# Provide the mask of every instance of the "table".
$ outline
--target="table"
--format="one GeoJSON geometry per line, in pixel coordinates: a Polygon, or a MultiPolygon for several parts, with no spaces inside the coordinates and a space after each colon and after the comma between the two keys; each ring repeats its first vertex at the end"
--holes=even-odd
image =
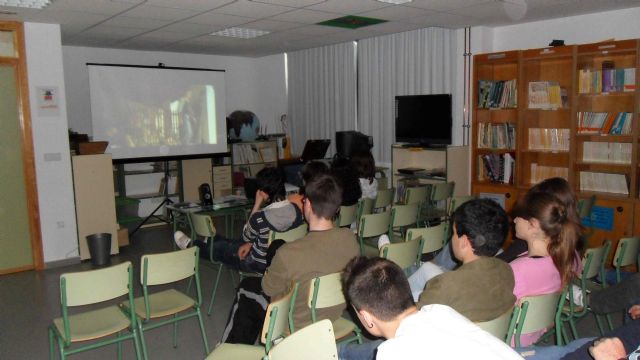
{"type": "Polygon", "coordinates": [[[180,224],[188,225],[190,232],[191,239],[194,239],[195,233],[190,215],[192,213],[209,213],[213,216],[225,216],[225,229],[230,232],[226,235],[230,238],[233,238],[233,216],[242,211],[245,215],[245,209],[251,209],[254,202],[244,197],[236,196],[231,195],[220,198],[213,198],[213,205],[202,205],[198,203],[177,203],[166,205],[171,220],[173,224],[173,231],[175,232],[180,224]]]}

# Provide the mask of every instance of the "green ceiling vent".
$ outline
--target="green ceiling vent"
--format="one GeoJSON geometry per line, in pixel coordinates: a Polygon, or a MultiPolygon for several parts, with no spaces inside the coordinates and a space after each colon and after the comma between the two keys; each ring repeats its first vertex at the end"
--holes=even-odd
{"type": "Polygon", "coordinates": [[[363,27],[382,23],[387,22],[387,20],[349,15],[344,17],[334,19],[325,21],[318,23],[318,25],[322,25],[331,26],[350,29],[355,29],[363,27]]]}

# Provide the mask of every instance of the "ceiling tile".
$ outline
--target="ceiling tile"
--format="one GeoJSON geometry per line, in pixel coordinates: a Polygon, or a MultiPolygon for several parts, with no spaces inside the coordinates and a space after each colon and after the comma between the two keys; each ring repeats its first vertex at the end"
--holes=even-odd
{"type": "Polygon", "coordinates": [[[410,3],[404,4],[406,6],[419,8],[436,11],[445,11],[478,5],[484,3],[493,2],[497,0],[414,0],[410,3]]]}
{"type": "Polygon", "coordinates": [[[211,10],[231,3],[237,0],[147,0],[146,3],[151,5],[183,9],[199,11],[211,10]]]}
{"type": "Polygon", "coordinates": [[[424,27],[440,27],[453,29],[466,27],[467,26],[472,26],[478,24],[480,20],[465,16],[446,13],[435,13],[435,14],[419,17],[409,19],[404,22],[418,24],[424,27]]]}
{"type": "Polygon", "coordinates": [[[292,8],[290,7],[253,2],[246,0],[238,0],[238,1],[228,5],[219,8],[213,11],[216,13],[226,14],[240,16],[251,17],[256,19],[273,16],[279,14],[292,10],[292,8]]]}
{"type": "Polygon", "coordinates": [[[322,36],[333,33],[344,31],[344,29],[336,27],[325,26],[319,25],[308,25],[293,29],[288,31],[282,32],[280,34],[288,32],[294,32],[301,35],[308,36],[322,36]]]}
{"type": "Polygon", "coordinates": [[[0,20],[12,21],[16,21],[25,20],[29,18],[38,14],[42,10],[31,8],[26,8],[10,7],[0,6],[0,20]]]}
{"type": "Polygon", "coordinates": [[[84,29],[102,22],[106,20],[111,16],[105,15],[66,10],[51,10],[47,9],[40,12],[30,17],[28,21],[48,23],[57,23],[63,25],[69,25],[70,28],[84,29]]]}
{"type": "Polygon", "coordinates": [[[168,20],[161,20],[150,18],[139,17],[121,16],[115,16],[104,22],[104,25],[111,26],[118,26],[135,28],[146,29],[155,29],[166,25],[172,22],[168,20]]]}
{"type": "Polygon", "coordinates": [[[277,21],[267,20],[260,20],[252,22],[242,25],[245,27],[253,29],[266,30],[271,32],[287,30],[288,29],[296,28],[301,26],[301,24],[297,23],[277,21]]]}
{"type": "Polygon", "coordinates": [[[269,18],[275,20],[297,22],[301,23],[310,24],[315,24],[324,21],[333,19],[337,17],[337,13],[331,13],[314,10],[300,9],[276,15],[276,16],[269,18]]]}
{"type": "Polygon", "coordinates": [[[358,16],[363,16],[387,20],[391,21],[394,20],[398,21],[420,16],[424,16],[435,13],[434,12],[423,9],[409,7],[400,5],[390,6],[383,8],[366,12],[358,13],[358,16]]]}
{"type": "Polygon", "coordinates": [[[490,22],[499,21],[507,21],[508,17],[505,11],[504,3],[500,2],[491,2],[447,11],[447,13],[471,17],[473,18],[486,20],[490,22]]]}
{"type": "Polygon", "coordinates": [[[246,17],[230,15],[223,14],[211,12],[207,12],[200,15],[190,18],[186,21],[190,23],[194,23],[206,25],[218,26],[227,27],[240,25],[248,22],[255,21],[255,18],[246,17]]]}
{"type": "Polygon", "coordinates": [[[167,43],[172,42],[181,41],[192,38],[201,34],[196,35],[185,33],[167,31],[159,30],[145,33],[135,37],[128,41],[135,41],[139,42],[148,40],[154,42],[163,42],[167,43]]]}
{"type": "Polygon", "coordinates": [[[209,25],[200,24],[182,21],[164,27],[160,29],[161,31],[172,32],[187,34],[205,34],[210,33],[217,30],[221,28],[221,26],[209,25]]]}
{"type": "Polygon", "coordinates": [[[418,29],[423,27],[422,25],[410,23],[391,21],[383,23],[365,27],[359,29],[362,30],[372,32],[378,34],[386,34],[403,32],[418,29]]]}
{"type": "Polygon", "coordinates": [[[192,10],[180,9],[143,4],[132,9],[122,14],[123,16],[138,17],[144,17],[162,20],[172,21],[176,21],[190,17],[198,14],[198,12],[192,10]]]}
{"type": "Polygon", "coordinates": [[[369,11],[393,5],[373,0],[326,0],[328,1],[308,7],[308,9],[331,12],[341,14],[350,15],[362,12],[369,11]]]}
{"type": "Polygon", "coordinates": [[[250,0],[248,1],[259,3],[269,4],[274,5],[278,5],[291,7],[300,8],[321,3],[328,0],[250,0]]]}
{"type": "Polygon", "coordinates": [[[144,0],[116,1],[105,0],[54,0],[50,5],[43,9],[43,11],[53,11],[68,10],[107,15],[114,15],[136,6],[144,2],[144,0]]]}

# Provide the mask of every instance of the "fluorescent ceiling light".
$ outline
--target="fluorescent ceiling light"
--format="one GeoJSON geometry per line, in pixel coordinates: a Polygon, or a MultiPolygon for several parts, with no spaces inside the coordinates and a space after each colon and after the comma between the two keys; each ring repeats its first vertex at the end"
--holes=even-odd
{"type": "Polygon", "coordinates": [[[396,5],[406,3],[414,1],[412,0],[377,0],[377,1],[385,3],[395,4],[396,5]]]}
{"type": "Polygon", "coordinates": [[[211,33],[210,35],[232,37],[246,39],[254,38],[265,35],[270,33],[269,31],[246,28],[232,27],[228,28],[222,30],[211,33]]]}
{"type": "Polygon", "coordinates": [[[0,0],[0,6],[15,7],[32,8],[41,9],[45,7],[50,4],[51,0],[0,0]]]}

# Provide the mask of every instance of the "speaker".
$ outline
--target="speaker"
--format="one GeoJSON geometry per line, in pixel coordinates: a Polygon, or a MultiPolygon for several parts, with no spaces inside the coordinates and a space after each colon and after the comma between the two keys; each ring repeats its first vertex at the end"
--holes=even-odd
{"type": "Polygon", "coordinates": [[[209,184],[205,183],[204,183],[199,186],[199,194],[201,205],[211,205],[213,204],[212,197],[212,193],[209,184]]]}

